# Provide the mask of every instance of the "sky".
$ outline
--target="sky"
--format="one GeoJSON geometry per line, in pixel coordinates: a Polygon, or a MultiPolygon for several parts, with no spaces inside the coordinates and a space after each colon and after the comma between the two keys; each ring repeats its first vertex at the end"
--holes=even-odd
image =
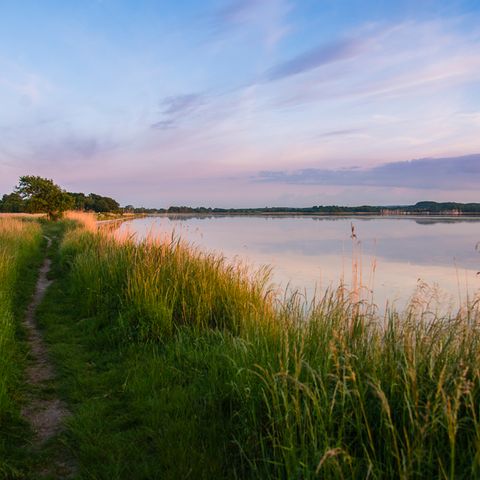
{"type": "Polygon", "coordinates": [[[67,190],[112,196],[123,205],[166,207],[173,205],[227,207],[386,204],[407,204],[422,200],[479,202],[480,162],[480,2],[476,0],[201,0],[41,0],[0,1],[0,194],[12,191],[20,175],[38,175],[52,179],[67,190]]]}

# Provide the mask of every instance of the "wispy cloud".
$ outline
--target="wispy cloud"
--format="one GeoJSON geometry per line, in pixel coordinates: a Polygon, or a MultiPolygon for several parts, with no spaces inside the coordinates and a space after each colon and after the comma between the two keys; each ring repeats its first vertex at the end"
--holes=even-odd
{"type": "Polygon", "coordinates": [[[399,187],[422,189],[448,189],[477,188],[480,181],[480,154],[466,156],[443,158],[430,158],[399,162],[389,163],[367,169],[355,168],[333,170],[333,169],[314,168],[291,171],[263,171],[254,179],[261,182],[306,185],[366,186],[399,187]]]}
{"type": "Polygon", "coordinates": [[[287,21],[287,17],[292,8],[290,4],[287,0],[232,0],[221,8],[217,9],[212,16],[212,22],[214,30],[218,33],[225,32],[235,29],[244,30],[249,28],[253,28],[262,32],[266,46],[272,48],[289,32],[290,28],[287,21]]]}
{"type": "Polygon", "coordinates": [[[12,77],[10,77],[0,75],[0,88],[4,87],[15,94],[20,96],[21,100],[32,106],[36,106],[44,100],[52,89],[52,87],[49,82],[37,74],[23,72],[18,68],[16,68],[12,77]]]}
{"type": "Polygon", "coordinates": [[[219,9],[216,13],[216,17],[218,21],[223,23],[227,22],[232,23],[238,23],[250,20],[254,15],[256,11],[263,6],[267,0],[233,0],[227,5],[219,9]]]}
{"type": "Polygon", "coordinates": [[[162,119],[156,122],[151,125],[152,128],[165,130],[175,128],[178,122],[198,110],[204,105],[205,101],[204,95],[197,93],[189,93],[180,95],[165,97],[160,103],[160,114],[162,115],[162,119]]]}
{"type": "Polygon", "coordinates": [[[202,104],[203,96],[197,93],[192,93],[188,94],[167,97],[162,100],[160,104],[163,109],[161,114],[174,116],[183,115],[197,108],[202,104]]]}
{"type": "Polygon", "coordinates": [[[364,131],[361,129],[355,129],[351,128],[353,129],[343,129],[333,130],[321,133],[316,137],[321,138],[338,137],[354,135],[362,133],[364,131]]]}
{"type": "Polygon", "coordinates": [[[265,75],[267,81],[285,80],[285,86],[281,89],[276,101],[278,106],[291,106],[331,100],[368,100],[373,97],[393,97],[411,96],[424,91],[429,95],[439,90],[480,79],[480,56],[476,53],[480,45],[480,36],[464,37],[448,22],[432,21],[428,22],[407,22],[381,27],[367,27],[347,38],[340,38],[270,68],[265,75]]]}
{"type": "Polygon", "coordinates": [[[358,56],[363,50],[365,43],[359,39],[355,38],[349,39],[341,39],[318,47],[273,67],[266,73],[267,80],[274,81],[313,70],[322,66],[358,56]]]}
{"type": "Polygon", "coordinates": [[[167,120],[161,120],[151,124],[151,128],[161,130],[167,130],[176,128],[176,124],[174,120],[170,119],[165,119],[167,120]]]}
{"type": "Polygon", "coordinates": [[[65,139],[62,143],[61,148],[66,151],[71,152],[76,156],[87,159],[91,158],[100,152],[112,147],[112,145],[106,142],[97,138],[93,137],[71,137],[65,139]]]}
{"type": "Polygon", "coordinates": [[[85,168],[91,168],[102,163],[102,156],[112,152],[120,145],[112,140],[92,135],[71,134],[55,139],[42,140],[38,139],[28,139],[24,149],[19,159],[25,168],[31,168],[35,166],[43,168],[51,168],[59,170],[68,170],[74,167],[81,165],[85,168]]]}

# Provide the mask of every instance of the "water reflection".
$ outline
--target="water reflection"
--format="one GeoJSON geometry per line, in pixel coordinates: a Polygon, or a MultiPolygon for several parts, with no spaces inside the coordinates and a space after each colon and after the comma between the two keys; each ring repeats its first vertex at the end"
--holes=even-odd
{"type": "Polygon", "coordinates": [[[271,265],[273,269],[273,278],[280,290],[288,286],[304,290],[310,296],[329,287],[335,287],[341,282],[351,287],[355,261],[359,264],[359,280],[363,286],[364,297],[373,292],[373,300],[382,308],[389,301],[403,307],[419,285],[434,291],[446,306],[456,307],[480,289],[480,279],[476,272],[480,269],[480,256],[475,248],[480,238],[480,218],[380,217],[264,216],[193,216],[181,215],[138,219],[122,225],[121,230],[130,229],[141,238],[150,233],[175,234],[201,248],[223,254],[230,259],[240,259],[254,266],[271,265]],[[353,223],[358,242],[351,239],[351,224],[353,223]]]}

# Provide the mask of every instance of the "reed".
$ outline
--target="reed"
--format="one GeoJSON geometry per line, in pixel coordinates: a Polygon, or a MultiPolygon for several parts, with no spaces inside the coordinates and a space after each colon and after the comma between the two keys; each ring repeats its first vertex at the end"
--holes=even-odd
{"type": "Polygon", "coordinates": [[[104,231],[92,234],[82,229],[68,232],[62,246],[63,261],[72,263],[71,284],[74,295],[82,296],[82,313],[87,316],[102,313],[105,319],[116,322],[115,327],[125,329],[126,335],[137,337],[144,341],[161,340],[170,336],[180,327],[187,326],[200,330],[207,328],[217,328],[238,332],[248,324],[264,322],[274,314],[271,304],[266,298],[265,287],[268,277],[265,272],[259,272],[253,281],[247,269],[241,265],[228,265],[223,258],[194,250],[182,242],[174,239],[160,241],[148,239],[137,244],[132,238],[124,237],[120,239],[104,231]]]}
{"type": "MultiPolygon", "coordinates": [[[[127,393],[145,408],[144,421],[151,422],[151,432],[166,429],[162,415],[164,390],[188,385],[189,403],[198,406],[191,429],[200,418],[222,426],[220,435],[212,441],[224,457],[224,475],[245,478],[478,478],[480,474],[480,329],[478,305],[473,302],[455,316],[431,318],[415,306],[402,313],[390,311],[382,319],[356,302],[341,289],[329,292],[307,306],[298,293],[281,302],[271,292],[267,270],[252,276],[243,266],[227,264],[222,257],[202,253],[176,239],[135,243],[132,238],[115,239],[111,234],[77,228],[67,233],[60,252],[71,290],[70,294],[79,306],[79,316],[108,331],[112,342],[142,348],[147,344],[162,345],[152,358],[134,366],[135,378],[125,383],[127,393]],[[168,372],[159,380],[159,372],[168,372]],[[153,388],[160,381],[162,388],[153,388]]],[[[175,421],[186,420],[186,408],[175,421]]]]}
{"type": "Polygon", "coordinates": [[[95,232],[97,229],[97,221],[96,214],[92,212],[67,211],[66,211],[63,215],[63,218],[80,224],[88,231],[95,232]]]}

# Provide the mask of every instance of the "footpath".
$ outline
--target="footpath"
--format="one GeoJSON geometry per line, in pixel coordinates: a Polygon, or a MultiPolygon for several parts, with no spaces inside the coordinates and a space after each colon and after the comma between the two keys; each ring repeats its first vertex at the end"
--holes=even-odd
{"type": "MultiPolygon", "coordinates": [[[[23,323],[26,333],[29,352],[29,360],[26,371],[27,391],[24,407],[22,409],[22,415],[29,424],[33,433],[32,442],[30,446],[32,454],[39,460],[34,462],[35,478],[47,478],[64,479],[73,478],[76,470],[75,465],[67,450],[57,439],[64,430],[65,420],[69,417],[69,412],[65,404],[58,396],[56,389],[56,377],[54,367],[49,357],[48,348],[37,323],[36,314],[48,288],[52,282],[48,277],[51,269],[51,261],[47,255],[40,269],[34,294],[26,312],[23,323]]],[[[47,241],[47,252],[51,249],[52,239],[45,237],[47,241]]]]}

